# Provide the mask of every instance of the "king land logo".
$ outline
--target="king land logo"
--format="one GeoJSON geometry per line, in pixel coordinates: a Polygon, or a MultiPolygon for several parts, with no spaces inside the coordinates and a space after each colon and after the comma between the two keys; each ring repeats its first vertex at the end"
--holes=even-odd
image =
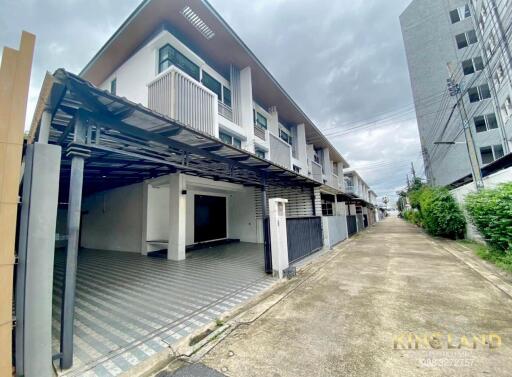
{"type": "Polygon", "coordinates": [[[496,349],[502,346],[502,340],[500,336],[494,333],[475,335],[463,335],[459,336],[449,333],[444,334],[436,332],[428,334],[403,333],[393,337],[393,348],[396,350],[414,350],[427,349],[431,350],[454,349],[496,349]]]}

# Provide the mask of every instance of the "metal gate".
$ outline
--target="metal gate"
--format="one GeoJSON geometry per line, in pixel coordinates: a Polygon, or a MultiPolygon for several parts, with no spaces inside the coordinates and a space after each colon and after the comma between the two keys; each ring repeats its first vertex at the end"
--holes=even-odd
{"type": "Polygon", "coordinates": [[[287,238],[289,263],[292,263],[314,253],[323,247],[323,238],[321,217],[302,217],[300,218],[287,218],[286,226],[287,230],[287,238]]]}
{"type": "Polygon", "coordinates": [[[356,233],[357,233],[357,220],[355,215],[350,215],[346,216],[347,220],[347,225],[348,235],[350,236],[356,233]]]}

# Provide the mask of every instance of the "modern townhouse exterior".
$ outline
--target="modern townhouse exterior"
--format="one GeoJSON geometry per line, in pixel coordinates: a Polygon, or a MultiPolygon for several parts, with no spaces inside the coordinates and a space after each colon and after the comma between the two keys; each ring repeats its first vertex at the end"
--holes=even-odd
{"type": "MultiPolygon", "coordinates": [[[[62,247],[44,263],[55,260],[55,266],[44,267],[54,272],[54,298],[39,295],[38,302],[53,305],[53,312],[39,311],[39,323],[54,323],[52,345],[40,341],[37,361],[57,360],[62,375],[116,375],[138,365],[250,297],[256,295],[274,281],[267,273],[275,272],[274,254],[277,247],[287,249],[285,266],[293,266],[323,248],[329,248],[351,235],[348,225],[357,216],[356,232],[375,222],[375,195],[356,172],[344,173],[349,165],[214,9],[204,0],[146,0],[138,7],[77,76],[62,69],[45,78],[30,131],[27,160],[52,148],[63,149],[56,164],[45,167],[59,176],[57,214],[55,244],[62,247]]],[[[21,323],[17,343],[17,373],[31,377],[30,360],[23,350],[26,340],[21,323]]],[[[38,177],[28,170],[25,185],[35,185],[38,177]]],[[[18,308],[20,313],[30,312],[30,305],[18,308]]],[[[31,254],[28,246],[22,259],[29,260],[31,254]]],[[[26,189],[29,203],[33,190],[26,189]]],[[[50,157],[38,159],[49,164],[50,157]]]]}
{"type": "MultiPolygon", "coordinates": [[[[471,168],[462,120],[467,117],[480,168],[510,153],[512,133],[511,76],[510,31],[512,24],[511,2],[495,0],[414,0],[402,14],[400,18],[425,166],[425,170],[429,183],[437,185],[447,185],[471,173],[471,168]],[[462,99],[460,109],[456,107],[458,95],[451,96],[446,83],[451,76],[454,84],[459,86],[462,99]]],[[[458,88],[451,90],[454,95],[458,88]]]]}

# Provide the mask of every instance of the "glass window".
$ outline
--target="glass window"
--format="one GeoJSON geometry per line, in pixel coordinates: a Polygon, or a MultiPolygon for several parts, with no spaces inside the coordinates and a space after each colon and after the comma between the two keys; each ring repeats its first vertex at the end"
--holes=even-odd
{"type": "Polygon", "coordinates": [[[501,144],[499,145],[495,145],[493,146],[494,154],[494,159],[496,160],[504,156],[504,151],[502,146],[501,144]]]}
{"type": "Polygon", "coordinates": [[[467,47],[468,45],[466,38],[466,35],[463,33],[455,36],[456,41],[458,49],[461,49],[467,47]]]}
{"type": "Polygon", "coordinates": [[[233,141],[232,145],[240,149],[241,149],[241,140],[235,137],[233,137],[233,141]]]}
{"type": "Polygon", "coordinates": [[[159,73],[160,73],[172,65],[174,65],[190,76],[199,81],[200,75],[200,68],[173,47],[171,45],[167,44],[159,50],[159,73]]]}
{"type": "Polygon", "coordinates": [[[480,151],[482,162],[483,164],[487,164],[493,162],[494,158],[493,157],[493,152],[491,147],[482,147],[481,146],[480,151]]]}
{"type": "Polygon", "coordinates": [[[322,215],[325,216],[333,216],[333,203],[329,201],[325,200],[322,200],[322,215]]]}
{"type": "Polygon", "coordinates": [[[471,103],[480,101],[478,90],[476,87],[471,87],[473,88],[469,88],[468,91],[469,100],[471,103]]]}
{"type": "Polygon", "coordinates": [[[220,82],[219,82],[210,75],[204,71],[202,73],[202,79],[201,81],[203,85],[212,91],[217,94],[219,102],[220,101],[222,101],[222,86],[220,82]]]}
{"type": "Polygon", "coordinates": [[[267,121],[266,117],[261,114],[258,112],[255,113],[256,116],[255,121],[256,119],[256,124],[265,129],[267,129],[267,121]]]}
{"type": "Polygon", "coordinates": [[[490,90],[488,84],[484,84],[480,86],[479,85],[480,98],[481,100],[489,98],[491,98],[491,95],[490,90]]]}
{"type": "Polygon", "coordinates": [[[473,61],[470,59],[462,62],[462,66],[464,75],[468,75],[474,73],[475,71],[473,64],[473,61]]]}
{"type": "Polygon", "coordinates": [[[460,20],[458,9],[455,9],[450,12],[450,16],[452,24],[459,22],[460,20]]]}
{"type": "Polygon", "coordinates": [[[477,42],[477,38],[475,30],[471,30],[465,34],[467,34],[468,45],[469,44],[473,44],[477,42]]]}
{"type": "Polygon", "coordinates": [[[255,153],[257,157],[264,159],[266,158],[266,155],[265,151],[264,151],[260,149],[255,149],[255,153]]]}
{"type": "Polygon", "coordinates": [[[483,132],[487,131],[486,123],[485,120],[484,116],[478,116],[474,118],[474,121],[476,132],[483,132]]]}
{"type": "Polygon", "coordinates": [[[463,7],[464,13],[464,18],[468,18],[471,16],[471,12],[470,9],[469,4],[466,4],[464,8],[463,7]]]}
{"type": "Polygon", "coordinates": [[[113,79],[110,84],[110,90],[111,94],[116,95],[117,85],[117,79],[113,79]]]}
{"type": "Polygon", "coordinates": [[[230,107],[232,106],[231,97],[231,91],[229,88],[223,87],[223,103],[228,106],[230,107]]]}
{"type": "Polygon", "coordinates": [[[495,114],[488,114],[486,117],[486,121],[488,129],[497,129],[498,127],[498,125],[497,120],[495,114]]]}
{"type": "Polygon", "coordinates": [[[483,60],[480,56],[473,58],[475,71],[479,71],[483,70],[484,66],[483,60]]]}
{"type": "Polygon", "coordinates": [[[219,135],[220,140],[227,144],[232,144],[232,136],[221,131],[220,130],[219,135]]]}

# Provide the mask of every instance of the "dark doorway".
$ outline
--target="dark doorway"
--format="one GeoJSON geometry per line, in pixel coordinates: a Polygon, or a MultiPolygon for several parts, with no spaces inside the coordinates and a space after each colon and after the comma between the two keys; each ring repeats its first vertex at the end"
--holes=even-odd
{"type": "Polygon", "coordinates": [[[196,243],[219,239],[223,239],[227,237],[226,220],[226,198],[224,197],[201,195],[194,195],[194,242],[196,243]]]}

